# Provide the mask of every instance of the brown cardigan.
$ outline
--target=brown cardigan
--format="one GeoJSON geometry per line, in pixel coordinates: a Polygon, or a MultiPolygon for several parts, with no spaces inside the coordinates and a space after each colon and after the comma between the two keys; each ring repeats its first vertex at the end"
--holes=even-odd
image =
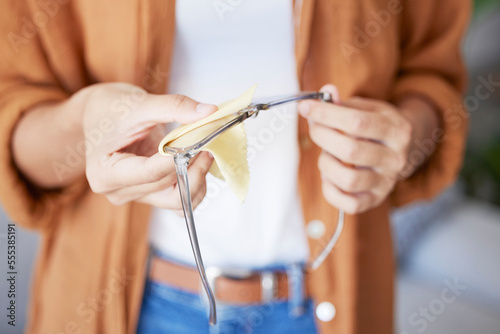
{"type": "MultiPolygon", "coordinates": [[[[164,93],[167,81],[174,31],[174,0],[112,0],[102,1],[80,0],[49,0],[41,7],[36,0],[0,0],[0,35],[2,39],[0,57],[0,200],[13,221],[25,227],[37,229],[43,236],[32,291],[29,333],[134,333],[137,322],[143,288],[148,247],[147,229],[149,206],[133,203],[117,207],[110,204],[105,197],[92,193],[84,179],[65,189],[50,192],[33,189],[22,179],[13,163],[9,142],[12,131],[22,112],[40,103],[64,99],[83,87],[98,82],[124,81],[140,85],[152,92],[164,93]]],[[[403,0],[297,0],[295,5],[297,74],[303,90],[316,90],[325,83],[333,83],[339,87],[342,98],[358,95],[392,101],[406,94],[418,94],[435,104],[442,115],[441,122],[445,135],[431,159],[412,177],[398,184],[390,197],[379,207],[361,215],[347,217],[346,226],[338,245],[322,266],[311,275],[308,283],[316,302],[329,301],[336,306],[337,314],[332,321],[320,324],[323,333],[391,333],[393,328],[393,298],[394,264],[388,215],[389,208],[420,199],[431,198],[454,180],[460,167],[467,125],[466,114],[462,107],[460,94],[464,84],[464,71],[459,51],[459,44],[469,16],[469,2],[460,0],[403,0]]],[[[319,240],[309,239],[311,254],[317,254],[333,229],[338,212],[323,199],[317,165],[319,150],[308,137],[306,124],[302,119],[299,124],[300,168],[300,188],[305,222],[318,219],[327,223],[327,234],[319,240]]]]}

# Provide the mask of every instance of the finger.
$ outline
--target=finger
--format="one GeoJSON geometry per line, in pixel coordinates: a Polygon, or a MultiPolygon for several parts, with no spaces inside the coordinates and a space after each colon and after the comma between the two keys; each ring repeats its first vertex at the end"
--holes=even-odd
{"type": "MultiPolygon", "coordinates": [[[[147,195],[167,188],[176,184],[177,182],[177,177],[175,171],[174,171],[158,181],[149,183],[123,187],[114,191],[107,193],[106,195],[115,199],[113,202],[126,202],[138,199],[147,195]]],[[[213,161],[213,157],[204,152],[202,152],[194,157],[190,162],[191,166],[203,165],[202,170],[205,170],[207,163],[208,165],[207,173],[213,161]]]]}
{"type": "Polygon", "coordinates": [[[344,211],[349,214],[358,214],[363,212],[367,210],[372,207],[375,202],[376,198],[369,192],[365,192],[354,195],[343,192],[340,190],[333,184],[327,181],[323,181],[322,186],[323,194],[326,200],[333,206],[344,211]]]}
{"type": "Polygon", "coordinates": [[[134,201],[146,204],[155,207],[177,211],[182,210],[182,205],[179,192],[177,186],[172,186],[172,187],[148,194],[134,201]]]}
{"type": "Polygon", "coordinates": [[[303,101],[299,106],[299,110],[302,116],[313,122],[341,131],[353,136],[383,142],[389,141],[395,137],[396,133],[392,130],[392,122],[386,117],[384,117],[377,113],[347,106],[345,104],[339,105],[328,103],[323,103],[315,101],[303,101]]]}
{"type": "Polygon", "coordinates": [[[343,105],[350,108],[362,110],[372,110],[372,112],[365,112],[364,115],[372,115],[371,120],[359,120],[361,130],[365,127],[367,133],[374,131],[381,133],[380,137],[380,141],[383,141],[385,145],[390,147],[396,151],[400,150],[406,146],[408,141],[411,139],[411,127],[408,121],[394,106],[387,102],[358,97],[355,97],[343,102],[343,105]],[[365,125],[362,124],[364,121],[365,125]]]}
{"type": "MultiPolygon", "coordinates": [[[[182,217],[184,216],[180,194],[177,185],[154,193],[151,193],[135,200],[135,201],[146,204],[156,207],[171,210],[178,215],[182,217]]],[[[198,189],[195,193],[191,193],[193,210],[199,205],[204,198],[206,193],[206,188],[202,188],[198,189]]]]}
{"type": "Polygon", "coordinates": [[[348,99],[342,101],[342,105],[351,108],[363,110],[368,111],[384,111],[393,107],[389,103],[379,100],[361,97],[359,96],[355,96],[348,99]]]}
{"type": "Polygon", "coordinates": [[[197,161],[188,168],[188,174],[189,182],[193,205],[193,209],[202,201],[206,193],[206,176],[208,173],[213,162],[213,156],[207,152],[203,152],[199,154],[200,156],[197,161]]]}
{"type": "MultiPolygon", "coordinates": [[[[213,162],[213,156],[207,152],[203,152],[198,155],[199,157],[195,163],[191,164],[188,170],[189,187],[190,191],[193,209],[195,209],[201,202],[205,196],[207,188],[206,185],[206,177],[213,162]]],[[[176,184],[176,189],[178,186],[176,184]]],[[[179,209],[182,210],[182,207],[179,209]]]]}
{"type": "Polygon", "coordinates": [[[93,191],[99,193],[108,193],[126,187],[157,182],[167,177],[175,178],[175,169],[172,157],[166,157],[157,153],[150,157],[137,156],[131,153],[115,153],[103,162],[92,163],[88,163],[86,173],[93,191]]]}
{"type": "Polygon", "coordinates": [[[194,122],[206,117],[216,111],[217,111],[217,105],[200,103],[188,97],[181,95],[156,95],[150,94],[143,103],[140,113],[142,121],[154,123],[162,123],[177,122],[182,124],[186,124],[194,122]]]}
{"type": "Polygon", "coordinates": [[[116,151],[125,152],[148,157],[154,155],[158,150],[158,143],[163,139],[166,134],[166,132],[163,125],[158,125],[153,128],[151,132],[143,139],[135,142],[120,150],[114,150],[116,151]]]}
{"type": "Polygon", "coordinates": [[[113,191],[106,193],[107,198],[114,204],[117,205],[125,204],[125,203],[136,200],[145,196],[152,193],[158,192],[167,188],[175,186],[177,182],[176,175],[170,175],[159,181],[147,184],[126,187],[113,191]]]}
{"type": "Polygon", "coordinates": [[[359,167],[368,167],[376,169],[377,173],[387,170],[397,170],[400,166],[400,162],[394,152],[390,149],[382,144],[368,141],[352,137],[326,127],[314,123],[310,128],[310,136],[313,141],[324,150],[343,162],[355,165],[359,167]]]}
{"type": "Polygon", "coordinates": [[[203,200],[205,197],[207,189],[206,182],[204,182],[200,187],[199,186],[193,195],[192,193],[192,198],[193,210],[197,208],[203,200]]]}
{"type": "Polygon", "coordinates": [[[340,103],[340,97],[338,89],[335,85],[331,84],[326,84],[328,85],[324,85],[320,90],[320,92],[325,92],[330,93],[330,94],[332,98],[332,102],[336,104],[340,103]]]}
{"type": "Polygon", "coordinates": [[[182,218],[184,218],[184,211],[180,210],[172,210],[172,212],[173,212],[178,216],[182,218]]]}
{"type": "Polygon", "coordinates": [[[354,193],[374,190],[379,185],[380,177],[376,172],[370,169],[351,167],[347,166],[331,155],[325,152],[322,152],[318,161],[318,166],[323,179],[327,180],[343,191],[345,192],[354,193]]]}
{"type": "MultiPolygon", "coordinates": [[[[192,163],[188,169],[188,174],[189,186],[193,208],[197,207],[203,199],[206,193],[206,176],[214,159],[206,151],[199,154],[200,157],[193,163],[192,163]]],[[[182,210],[182,206],[180,198],[178,184],[173,187],[157,192],[149,194],[138,199],[138,201],[162,208],[173,210],[182,210]]]]}

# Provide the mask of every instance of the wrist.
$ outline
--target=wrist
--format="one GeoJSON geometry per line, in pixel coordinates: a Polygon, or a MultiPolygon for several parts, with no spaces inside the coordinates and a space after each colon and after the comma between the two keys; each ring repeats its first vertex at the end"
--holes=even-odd
{"type": "Polygon", "coordinates": [[[67,186],[83,175],[85,171],[85,157],[82,151],[85,141],[82,123],[86,103],[90,98],[92,87],[90,86],[75,93],[65,100],[57,102],[47,102],[33,107],[24,114],[16,125],[12,138],[13,159],[20,171],[31,183],[40,188],[49,189],[67,186]]]}
{"type": "Polygon", "coordinates": [[[412,137],[407,156],[407,162],[405,167],[400,174],[400,178],[407,178],[414,174],[429,158],[435,151],[437,144],[433,139],[433,133],[440,128],[439,116],[436,107],[431,103],[425,99],[418,96],[408,96],[397,103],[402,116],[411,124],[412,132],[412,137]]]}

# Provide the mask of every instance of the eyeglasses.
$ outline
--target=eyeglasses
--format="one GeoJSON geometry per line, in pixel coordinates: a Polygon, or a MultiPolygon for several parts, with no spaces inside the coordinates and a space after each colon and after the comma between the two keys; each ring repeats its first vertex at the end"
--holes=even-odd
{"type": "MultiPolygon", "coordinates": [[[[208,297],[210,309],[209,321],[210,325],[216,325],[216,300],[204,266],[200,249],[195,224],[187,170],[190,160],[195,156],[210,142],[226,131],[243,122],[249,118],[258,116],[259,112],[267,110],[280,105],[298,101],[311,99],[318,100],[325,102],[338,102],[332,100],[331,94],[326,92],[302,92],[295,95],[274,99],[270,102],[264,103],[252,103],[247,107],[235,113],[234,118],[227,122],[205,137],[194,144],[183,148],[164,145],[162,148],[165,153],[173,155],[174,159],[179,189],[184,215],[191,245],[193,252],[196,265],[204,288],[208,297]]],[[[344,213],[340,209],[336,229],[330,240],[320,254],[314,259],[306,264],[306,270],[313,270],[319,267],[333,248],[339,238],[343,228],[344,222],[344,213]]]]}

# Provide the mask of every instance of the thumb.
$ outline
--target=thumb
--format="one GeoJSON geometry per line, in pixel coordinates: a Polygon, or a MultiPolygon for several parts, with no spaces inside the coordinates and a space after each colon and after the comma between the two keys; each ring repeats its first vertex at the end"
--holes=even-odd
{"type": "Polygon", "coordinates": [[[190,98],[183,95],[156,95],[150,94],[144,102],[144,109],[141,113],[144,121],[148,121],[156,123],[164,123],[177,122],[183,124],[192,123],[208,116],[218,110],[217,105],[200,103],[190,98]]]}

